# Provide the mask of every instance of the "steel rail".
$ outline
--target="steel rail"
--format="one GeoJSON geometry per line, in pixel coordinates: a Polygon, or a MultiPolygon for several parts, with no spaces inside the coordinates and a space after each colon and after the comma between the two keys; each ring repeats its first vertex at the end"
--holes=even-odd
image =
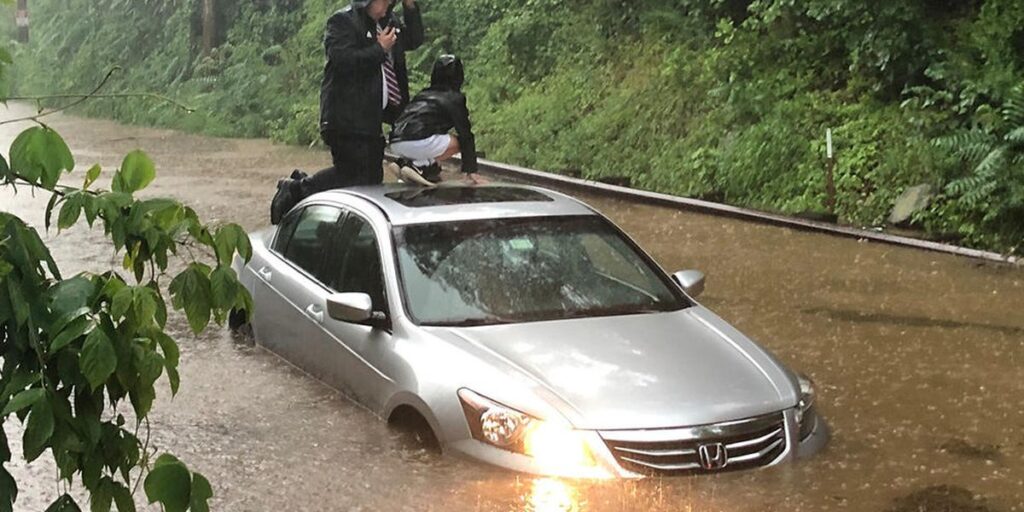
{"type": "MultiPolygon", "coordinates": [[[[614,197],[640,203],[667,207],[700,213],[734,218],[741,220],[839,236],[966,257],[999,263],[1020,264],[1024,259],[1003,254],[897,235],[776,214],[707,201],[648,191],[566,176],[488,160],[479,159],[479,168],[482,173],[514,181],[567,188],[592,194],[614,197]]],[[[456,156],[453,161],[460,161],[456,156]]]]}

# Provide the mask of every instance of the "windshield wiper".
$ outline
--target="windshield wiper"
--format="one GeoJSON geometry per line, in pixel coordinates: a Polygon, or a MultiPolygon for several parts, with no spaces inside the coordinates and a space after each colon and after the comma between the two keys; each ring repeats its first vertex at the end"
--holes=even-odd
{"type": "Polygon", "coordinates": [[[514,323],[513,321],[496,317],[492,317],[490,318],[470,318],[458,320],[435,322],[424,325],[443,327],[469,327],[491,325],[514,323]]]}
{"type": "Polygon", "coordinates": [[[662,313],[666,310],[653,307],[638,307],[624,307],[602,308],[597,308],[581,310],[566,311],[561,318],[578,318],[632,315],[662,313]]]}

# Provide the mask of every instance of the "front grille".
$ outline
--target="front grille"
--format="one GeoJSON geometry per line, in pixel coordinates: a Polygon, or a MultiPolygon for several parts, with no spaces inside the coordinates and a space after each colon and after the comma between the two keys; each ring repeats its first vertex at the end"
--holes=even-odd
{"type": "Polygon", "coordinates": [[[641,474],[670,476],[713,473],[758,467],[770,464],[780,457],[786,449],[785,416],[781,413],[734,422],[677,429],[621,431],[605,431],[600,433],[616,459],[623,468],[641,474]],[[701,446],[707,446],[704,459],[708,459],[708,453],[714,454],[719,443],[725,454],[719,455],[718,464],[702,464],[701,446]]]}

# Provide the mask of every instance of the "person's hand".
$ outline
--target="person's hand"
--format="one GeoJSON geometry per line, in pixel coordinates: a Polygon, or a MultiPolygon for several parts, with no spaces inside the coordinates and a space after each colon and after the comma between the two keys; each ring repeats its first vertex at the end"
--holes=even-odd
{"type": "Polygon", "coordinates": [[[490,182],[478,173],[473,173],[469,173],[465,175],[465,184],[475,186],[478,185],[484,185],[490,182]]]}
{"type": "Polygon", "coordinates": [[[416,4],[415,0],[403,0],[403,2],[404,8],[408,9],[412,9],[416,8],[416,4]]]}
{"type": "Polygon", "coordinates": [[[378,42],[385,51],[390,51],[395,44],[397,39],[397,31],[395,27],[388,27],[381,32],[378,36],[378,42]]]}

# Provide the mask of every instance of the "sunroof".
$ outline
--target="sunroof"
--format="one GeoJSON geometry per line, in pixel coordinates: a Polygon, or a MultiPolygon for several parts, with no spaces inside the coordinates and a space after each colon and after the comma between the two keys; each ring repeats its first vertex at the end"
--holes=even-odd
{"type": "Polygon", "coordinates": [[[466,204],[520,202],[552,202],[551,198],[539,192],[523,188],[503,187],[439,187],[390,193],[385,196],[407,207],[417,208],[421,207],[448,206],[466,204]]]}

